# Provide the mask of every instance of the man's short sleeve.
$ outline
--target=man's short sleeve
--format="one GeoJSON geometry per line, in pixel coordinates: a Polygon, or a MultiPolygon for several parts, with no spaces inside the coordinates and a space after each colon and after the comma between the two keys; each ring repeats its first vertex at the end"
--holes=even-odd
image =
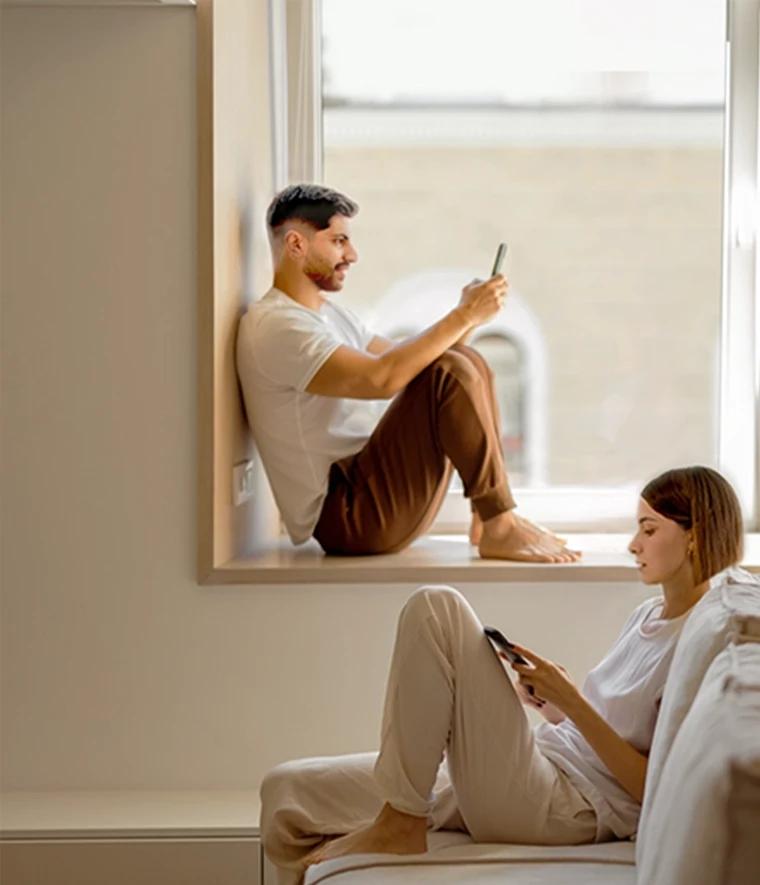
{"type": "Polygon", "coordinates": [[[301,310],[277,310],[262,318],[257,327],[251,343],[253,359],[260,372],[271,381],[303,392],[321,367],[342,343],[335,333],[315,313],[313,317],[301,310]]]}
{"type": "Polygon", "coordinates": [[[354,311],[342,305],[341,309],[350,317],[351,321],[360,337],[361,341],[361,349],[366,350],[375,335],[354,311]]]}

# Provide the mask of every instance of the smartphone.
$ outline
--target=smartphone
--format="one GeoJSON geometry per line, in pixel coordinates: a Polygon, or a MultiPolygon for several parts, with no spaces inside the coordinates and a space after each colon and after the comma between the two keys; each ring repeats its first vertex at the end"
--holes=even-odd
{"type": "Polygon", "coordinates": [[[506,243],[502,242],[498,247],[491,274],[492,277],[500,273],[502,269],[507,252],[508,247],[506,243]]]}
{"type": "MultiPolygon", "coordinates": [[[[497,655],[501,652],[513,663],[524,664],[528,664],[528,662],[508,644],[506,637],[496,628],[485,626],[484,633],[497,655]]],[[[533,686],[527,686],[527,690],[531,696],[535,694],[533,686]]]]}
{"type": "Polygon", "coordinates": [[[528,663],[522,656],[511,648],[506,638],[497,628],[485,626],[484,633],[491,643],[492,646],[497,653],[502,653],[513,663],[524,664],[528,663]]]}

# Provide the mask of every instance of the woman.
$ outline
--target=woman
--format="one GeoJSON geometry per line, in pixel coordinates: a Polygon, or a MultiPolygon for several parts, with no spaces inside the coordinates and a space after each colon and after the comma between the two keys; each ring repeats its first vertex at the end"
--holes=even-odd
{"type": "Polygon", "coordinates": [[[703,466],[668,471],[644,487],[638,509],[638,528],[629,546],[645,585],[661,584],[662,594],[636,607],[612,648],[579,689],[564,668],[517,644],[513,647],[528,663],[511,665],[519,677],[515,688],[506,677],[472,609],[458,592],[449,588],[422,588],[411,597],[401,612],[387,690],[380,753],[288,763],[271,771],[262,785],[262,834],[266,853],[281,869],[284,882],[298,882],[306,865],[346,854],[382,852],[408,854],[427,851],[427,829],[463,829],[476,841],[571,845],[627,837],[636,831],[654,726],[674,648],[687,615],[707,590],[712,576],[742,559],[741,509],[733,489],[719,473],[703,466]],[[537,707],[547,721],[533,730],[522,705],[537,707]],[[445,753],[448,771],[439,772],[445,753]]]}

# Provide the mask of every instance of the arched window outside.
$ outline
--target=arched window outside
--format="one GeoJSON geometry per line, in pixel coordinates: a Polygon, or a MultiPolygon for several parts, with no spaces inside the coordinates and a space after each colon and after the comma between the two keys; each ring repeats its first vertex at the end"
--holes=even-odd
{"type": "Polygon", "coordinates": [[[526,484],[526,426],[525,403],[526,380],[525,375],[525,360],[519,344],[509,335],[487,331],[471,342],[473,347],[484,357],[494,374],[494,381],[499,412],[501,445],[511,484],[522,486],[526,484]]]}
{"type": "MultiPolygon", "coordinates": [[[[496,318],[477,330],[470,342],[486,359],[494,373],[503,452],[512,486],[539,487],[546,484],[547,476],[548,399],[547,392],[548,369],[546,348],[538,320],[520,295],[511,287],[508,302],[496,318]]],[[[375,306],[368,318],[370,327],[391,340],[402,340],[421,331],[441,318],[456,301],[462,288],[478,275],[472,269],[436,269],[412,275],[392,286],[375,306]]],[[[461,483],[455,474],[451,490],[461,489],[461,483]]],[[[381,414],[388,403],[377,403],[381,414]]]]}

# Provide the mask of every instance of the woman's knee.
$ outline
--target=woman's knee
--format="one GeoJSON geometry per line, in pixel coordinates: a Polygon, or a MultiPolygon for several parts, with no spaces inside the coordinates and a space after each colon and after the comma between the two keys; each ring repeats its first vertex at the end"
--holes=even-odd
{"type": "Polygon", "coordinates": [[[290,790],[303,774],[304,767],[302,760],[293,760],[278,764],[266,774],[261,784],[260,793],[262,805],[266,805],[277,801],[277,797],[283,793],[290,790]]]}
{"type": "Polygon", "coordinates": [[[445,610],[454,610],[467,603],[464,597],[456,588],[444,585],[427,585],[419,588],[409,597],[402,611],[402,616],[410,617],[423,618],[429,614],[445,610]]]}
{"type": "Polygon", "coordinates": [[[397,639],[402,645],[412,641],[421,634],[430,635],[435,643],[448,648],[451,641],[469,630],[481,631],[477,617],[465,597],[454,587],[439,585],[421,587],[411,595],[402,609],[398,621],[397,639]]]}

